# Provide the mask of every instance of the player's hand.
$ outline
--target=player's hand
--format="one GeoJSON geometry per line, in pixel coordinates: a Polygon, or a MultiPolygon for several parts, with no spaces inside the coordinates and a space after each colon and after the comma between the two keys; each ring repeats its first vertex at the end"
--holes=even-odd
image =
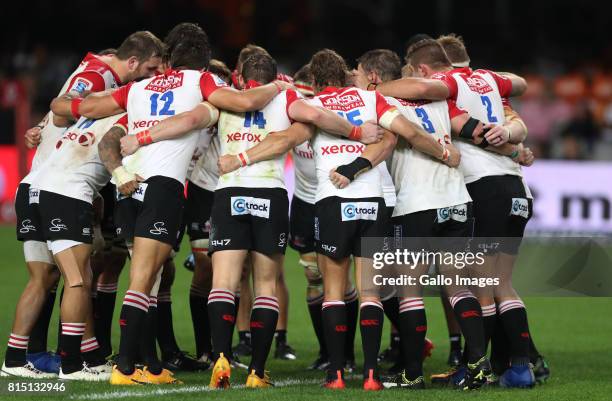
{"type": "Polygon", "coordinates": [[[125,135],[120,139],[121,155],[126,156],[130,155],[134,153],[139,149],[140,145],[136,136],[137,135],[125,135]]]}
{"type": "Polygon", "coordinates": [[[222,175],[232,172],[238,169],[241,165],[239,160],[236,155],[224,155],[219,157],[217,164],[219,170],[219,174],[222,175]]]}
{"type": "Polygon", "coordinates": [[[517,159],[517,161],[520,165],[528,167],[532,165],[535,159],[535,157],[533,153],[530,148],[521,146],[519,150],[519,155],[517,159]]]}
{"type": "Polygon", "coordinates": [[[451,143],[447,143],[445,146],[449,153],[448,159],[443,162],[450,167],[458,167],[460,163],[461,159],[461,155],[458,149],[451,143]]]}
{"type": "Polygon", "coordinates": [[[490,129],[484,136],[490,145],[498,147],[508,142],[510,138],[510,129],[502,125],[493,125],[489,124],[484,127],[490,129]]]}
{"type": "Polygon", "coordinates": [[[350,184],[350,180],[346,177],[336,172],[335,168],[330,171],[329,177],[332,183],[336,188],[341,189],[342,189],[346,187],[350,184]]]}
{"type": "Polygon", "coordinates": [[[30,149],[37,147],[40,143],[42,139],[41,134],[41,130],[42,130],[40,126],[36,126],[31,128],[27,130],[24,136],[26,146],[30,149]]]}
{"type": "Polygon", "coordinates": [[[383,139],[384,133],[384,129],[375,122],[370,120],[361,125],[361,137],[360,142],[366,144],[376,143],[383,139]]]}
{"type": "Polygon", "coordinates": [[[137,190],[139,186],[139,183],[144,181],[144,179],[138,175],[134,173],[134,179],[123,184],[117,187],[117,188],[121,194],[125,196],[129,196],[137,190]]]}
{"type": "Polygon", "coordinates": [[[274,83],[279,87],[281,91],[284,90],[295,89],[295,86],[291,83],[285,81],[279,80],[275,80],[274,83]]]}

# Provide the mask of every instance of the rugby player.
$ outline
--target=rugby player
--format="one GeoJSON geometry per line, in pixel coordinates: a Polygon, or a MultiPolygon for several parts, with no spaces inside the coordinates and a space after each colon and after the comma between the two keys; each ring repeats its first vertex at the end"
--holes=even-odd
{"type": "MultiPolygon", "coordinates": [[[[242,169],[233,173],[221,175],[215,194],[211,216],[211,232],[210,247],[213,263],[213,288],[209,294],[208,310],[211,321],[213,349],[216,359],[210,386],[216,388],[229,386],[231,370],[226,356],[231,356],[230,352],[232,324],[235,318],[234,291],[240,281],[241,269],[235,268],[242,265],[249,251],[253,260],[256,296],[251,317],[251,329],[253,345],[253,354],[249,368],[247,387],[267,387],[272,384],[264,370],[266,358],[272,342],[278,316],[278,302],[275,295],[277,281],[287,240],[287,227],[288,203],[284,186],[282,157],[270,162],[251,165],[245,160],[242,169]]],[[[231,157],[244,156],[244,152],[267,136],[269,132],[288,128],[293,120],[317,124],[332,132],[359,139],[377,140],[381,133],[376,125],[370,124],[363,128],[355,127],[334,113],[307,104],[299,98],[295,91],[290,90],[277,95],[270,104],[253,113],[238,113],[222,112],[219,123],[219,133],[222,153],[234,153],[231,157]]],[[[246,87],[259,86],[276,78],[276,64],[269,55],[258,54],[247,58],[241,75],[247,80],[246,87]]],[[[165,121],[152,128],[151,132],[161,130],[176,131],[181,119],[197,123],[198,109],[186,114],[194,118],[179,115],[165,121]]]]}
{"type": "MultiPolygon", "coordinates": [[[[485,345],[493,332],[495,316],[497,311],[512,344],[511,366],[500,378],[500,385],[511,387],[531,387],[535,381],[529,363],[529,331],[524,305],[511,286],[511,271],[526,224],[532,212],[532,201],[529,189],[523,181],[520,165],[506,157],[482,150],[471,144],[460,142],[464,158],[461,167],[470,195],[474,202],[475,236],[484,239],[477,244],[479,248],[487,249],[486,263],[482,270],[499,277],[502,285],[494,287],[496,302],[488,295],[479,293],[485,322],[485,345]]],[[[487,70],[472,71],[469,67],[453,69],[441,45],[435,41],[427,39],[413,45],[407,61],[419,78],[408,78],[381,84],[377,88],[387,95],[409,99],[455,99],[458,106],[480,120],[495,125],[483,137],[492,145],[522,142],[527,134],[526,128],[522,122],[514,119],[509,120],[509,125],[504,125],[505,118],[503,98],[521,94],[526,88],[525,80],[511,74],[503,76],[487,70]]]]}
{"type": "MultiPolygon", "coordinates": [[[[461,173],[418,152],[399,145],[393,156],[393,172],[398,193],[397,204],[393,212],[394,233],[400,238],[417,238],[401,245],[434,250],[459,251],[465,249],[472,230],[471,201],[461,173]],[[432,243],[432,237],[443,237],[452,239],[444,244],[432,243]]],[[[421,286],[412,288],[400,288],[400,294],[398,326],[402,343],[404,371],[384,382],[385,387],[424,388],[422,363],[427,326],[421,286]]],[[[472,138],[483,135],[484,124],[473,121],[464,111],[457,108],[453,101],[418,101],[410,102],[387,98],[407,118],[422,125],[425,130],[441,142],[450,141],[450,134],[472,138]]],[[[464,330],[471,354],[469,356],[470,371],[465,382],[460,384],[465,388],[475,388],[485,383],[483,379],[479,384],[476,379],[482,371],[486,376],[490,369],[485,357],[486,351],[482,342],[482,322],[467,311],[476,310],[480,313],[476,299],[466,288],[454,287],[445,289],[464,330]],[[471,317],[465,320],[464,315],[471,317]]],[[[358,66],[354,73],[356,86],[363,88],[399,78],[401,73],[401,64],[398,55],[384,48],[367,52],[358,59],[358,66]]],[[[438,266],[442,273],[453,272],[454,266],[438,266]]],[[[428,266],[419,266],[413,274],[426,274],[428,266]]],[[[516,159],[520,154],[516,146],[507,145],[509,155],[516,151],[516,159]]]]}
{"type": "MultiPolygon", "coordinates": [[[[345,360],[344,347],[347,326],[344,296],[350,256],[354,255],[358,279],[360,279],[363,260],[360,239],[367,236],[382,236],[384,232],[383,192],[379,168],[370,168],[381,162],[391,151],[395,143],[395,137],[388,132],[377,146],[377,156],[371,160],[360,158],[359,163],[341,171],[352,178],[358,175],[350,186],[344,189],[335,188],[348,178],[335,172],[335,167],[361,153],[363,147],[329,135],[325,130],[319,130],[312,142],[318,181],[315,209],[315,237],[319,266],[323,275],[325,300],[322,306],[325,338],[330,358],[325,387],[332,389],[345,389],[343,370],[345,360]],[[343,211],[348,205],[358,212],[343,217],[343,211]]],[[[459,155],[452,146],[438,143],[421,129],[404,118],[377,93],[346,87],[349,73],[343,59],[334,51],[326,49],[315,54],[310,62],[315,89],[318,94],[313,100],[313,104],[339,112],[355,125],[372,120],[398,133],[416,148],[455,166],[459,164],[459,155]]],[[[383,311],[378,296],[364,293],[358,280],[358,287],[362,293],[360,326],[365,360],[364,365],[364,390],[379,390],[383,387],[378,378],[376,363],[382,329],[383,311]]],[[[296,126],[283,134],[271,135],[246,153],[247,158],[253,162],[273,158],[311,138],[313,133],[308,127],[296,126]]],[[[222,156],[219,161],[221,171],[233,171],[239,165],[236,157],[222,156]]]]}
{"type": "MultiPolygon", "coordinates": [[[[30,129],[26,134],[26,142],[37,148],[30,172],[21,182],[16,195],[17,231],[18,240],[24,241],[24,254],[30,274],[30,280],[18,304],[11,336],[5,356],[5,363],[1,375],[45,378],[49,376],[34,368],[35,365],[55,373],[59,373],[59,364],[49,363],[46,351],[46,338],[54,301],[54,291],[48,292],[56,286],[58,275],[53,257],[47,247],[38,217],[38,190],[29,186],[39,171],[40,167],[53,151],[65,128],[54,124],[54,113],[50,111],[37,127],[30,129]],[[30,365],[26,361],[26,353],[28,349],[30,333],[35,324],[37,337],[32,339],[37,346],[31,350],[35,357],[30,365]],[[32,189],[32,201],[28,198],[32,189]],[[36,322],[42,310],[40,322],[36,322]]],[[[85,92],[96,92],[115,87],[122,83],[149,76],[156,70],[161,60],[162,44],[151,32],[137,32],[127,37],[115,54],[99,56],[89,53],[65,83],[59,95],[66,93],[79,94],[85,92]]]]}

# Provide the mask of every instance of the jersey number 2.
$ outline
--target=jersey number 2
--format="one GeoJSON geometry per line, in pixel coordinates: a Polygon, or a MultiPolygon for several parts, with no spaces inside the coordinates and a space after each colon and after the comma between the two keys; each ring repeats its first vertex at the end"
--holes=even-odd
{"type": "Polygon", "coordinates": [[[163,115],[170,116],[175,115],[175,111],[170,109],[174,99],[173,91],[168,91],[161,95],[161,96],[157,93],[152,94],[150,98],[151,104],[151,115],[154,116],[159,115],[163,115]],[[164,103],[158,114],[158,100],[164,103]]]}
{"type": "Polygon", "coordinates": [[[499,121],[498,120],[493,114],[492,107],[492,103],[489,97],[487,96],[481,96],[481,99],[482,105],[486,107],[487,113],[487,118],[490,123],[494,123],[499,121]]]}

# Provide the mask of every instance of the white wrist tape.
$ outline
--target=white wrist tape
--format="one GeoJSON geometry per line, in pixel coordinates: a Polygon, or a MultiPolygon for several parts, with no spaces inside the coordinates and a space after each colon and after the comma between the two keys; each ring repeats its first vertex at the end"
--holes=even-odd
{"type": "Polygon", "coordinates": [[[132,181],[136,179],[135,174],[131,173],[126,170],[124,166],[118,166],[112,173],[113,178],[117,187],[121,186],[128,182],[132,181]]]}
{"type": "Polygon", "coordinates": [[[216,124],[218,120],[219,116],[219,110],[208,102],[203,102],[202,105],[206,107],[209,111],[210,119],[207,125],[206,124],[206,128],[210,127],[216,124]]]}

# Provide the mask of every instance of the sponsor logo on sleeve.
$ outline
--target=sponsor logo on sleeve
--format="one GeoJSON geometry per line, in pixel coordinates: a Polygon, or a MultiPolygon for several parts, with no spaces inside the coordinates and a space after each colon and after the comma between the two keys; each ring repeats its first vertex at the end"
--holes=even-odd
{"type": "Polygon", "coordinates": [[[40,191],[36,188],[30,188],[29,191],[29,204],[38,204],[39,202],[40,191]]]}
{"type": "Polygon", "coordinates": [[[528,199],[526,198],[512,198],[512,204],[510,212],[510,215],[514,215],[522,217],[526,219],[529,218],[529,214],[528,199]]]}
{"type": "Polygon", "coordinates": [[[437,223],[443,223],[452,219],[458,222],[467,222],[467,206],[468,205],[464,204],[459,205],[437,209],[437,223]]]}
{"type": "Polygon", "coordinates": [[[269,218],[270,210],[270,200],[268,199],[249,197],[231,197],[231,215],[251,215],[264,218],[269,218]]]}
{"type": "Polygon", "coordinates": [[[375,221],[377,219],[378,207],[378,203],[374,202],[344,202],[340,204],[341,209],[342,221],[367,220],[375,221]]]}
{"type": "Polygon", "coordinates": [[[80,77],[76,79],[69,91],[72,92],[76,92],[80,94],[87,90],[91,89],[93,87],[93,83],[85,78],[80,77]]]}

